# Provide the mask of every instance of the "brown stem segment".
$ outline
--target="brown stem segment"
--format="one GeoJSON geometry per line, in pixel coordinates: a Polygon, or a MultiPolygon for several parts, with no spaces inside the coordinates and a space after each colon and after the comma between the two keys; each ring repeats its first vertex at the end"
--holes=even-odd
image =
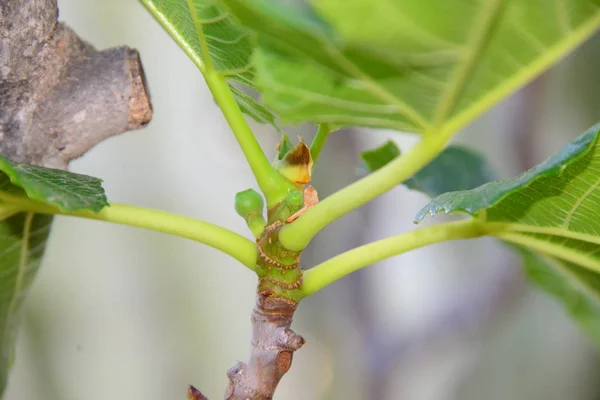
{"type": "MultiPolygon", "coordinates": [[[[252,336],[250,357],[246,363],[240,362],[228,371],[229,382],[224,400],[269,400],[273,398],[276,389],[282,377],[291,367],[294,352],[304,345],[304,339],[291,330],[293,316],[302,297],[301,287],[303,274],[300,264],[301,252],[290,251],[279,242],[279,231],[286,223],[286,219],[305,205],[296,203],[298,195],[302,196],[301,191],[287,195],[292,197],[268,209],[268,224],[256,242],[258,255],[256,268],[259,279],[255,307],[252,313],[252,336]]],[[[187,395],[190,400],[196,400],[192,393],[187,395]]]]}
{"type": "Polygon", "coordinates": [[[228,371],[228,376],[230,380],[225,396],[225,400],[268,400],[273,398],[276,389],[282,377],[291,367],[294,351],[298,350],[305,342],[303,338],[295,333],[290,328],[297,303],[287,299],[268,297],[268,293],[257,293],[257,302],[252,314],[252,347],[249,359],[247,363],[240,362],[228,371]]]}

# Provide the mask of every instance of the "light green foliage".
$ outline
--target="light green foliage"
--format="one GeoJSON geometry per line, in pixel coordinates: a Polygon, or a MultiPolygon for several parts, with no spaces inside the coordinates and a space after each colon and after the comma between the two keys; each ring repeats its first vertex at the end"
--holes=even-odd
{"type": "Polygon", "coordinates": [[[2,201],[2,192],[23,197],[22,191],[13,186],[22,188],[26,197],[57,207],[62,211],[73,211],[86,209],[97,212],[109,204],[101,184],[102,180],[85,175],[77,174],[62,170],[45,168],[31,165],[15,163],[1,156],[0,157],[0,195],[2,201]]]}
{"type": "Polygon", "coordinates": [[[240,21],[258,34],[259,48],[256,55],[257,81],[267,105],[280,115],[282,122],[299,123],[306,122],[389,128],[413,132],[453,133],[512,91],[529,80],[594,32],[600,21],[599,0],[530,1],[412,0],[311,0],[311,8],[296,3],[265,0],[223,0],[240,21]]]}
{"type": "Polygon", "coordinates": [[[600,349],[600,275],[581,268],[574,264],[558,258],[547,257],[542,254],[533,252],[523,247],[514,246],[523,258],[525,271],[530,281],[561,301],[568,312],[586,331],[597,347],[600,349]]]}
{"type": "MultiPolygon", "coordinates": [[[[598,338],[600,313],[600,160],[597,127],[586,133],[550,160],[515,179],[490,183],[473,190],[448,193],[433,200],[417,217],[419,221],[427,213],[467,211],[474,219],[416,230],[362,246],[326,261],[306,274],[305,282],[297,263],[308,242],[328,224],[401,183],[431,195],[473,187],[491,178],[483,160],[472,152],[451,147],[443,151],[452,134],[557,61],[600,27],[600,0],[529,1],[525,0],[311,0],[304,2],[258,0],[141,0],[201,71],[240,146],[271,211],[268,223],[287,222],[266,234],[261,195],[236,205],[267,255],[294,270],[274,269],[258,256],[256,242],[206,222],[158,211],[123,205],[109,207],[99,179],[71,173],[13,163],[0,157],[0,359],[0,392],[4,388],[14,346],[20,307],[41,258],[51,219],[35,213],[66,214],[141,227],[193,239],[224,251],[264,278],[261,284],[274,294],[297,300],[362,267],[405,251],[441,241],[491,234],[519,247],[532,280],[563,300],[573,315],[598,338]],[[425,134],[420,142],[403,155],[390,144],[363,157],[376,172],[323,199],[290,224],[286,218],[303,206],[302,185],[311,181],[312,157],[316,160],[330,131],[345,125],[385,128],[425,134]],[[260,122],[276,124],[271,108],[286,122],[321,124],[310,149],[302,143],[303,164],[289,180],[272,167],[241,112],[260,122]],[[269,110],[243,91],[242,86],[262,95],[269,110]]],[[[285,136],[277,160],[289,162],[291,145],[285,136]]]]}
{"type": "Polygon", "coordinates": [[[289,153],[292,149],[293,151],[294,146],[290,139],[289,138],[284,132],[278,148],[277,160],[282,160],[288,152],[289,153]]]}
{"type": "Polygon", "coordinates": [[[378,147],[361,153],[361,158],[364,164],[364,169],[369,172],[373,172],[381,168],[397,157],[400,156],[401,152],[397,145],[393,141],[389,140],[378,147]]]}
{"type": "Polygon", "coordinates": [[[16,163],[0,156],[0,381],[0,395],[5,388],[8,372],[13,361],[15,344],[22,304],[36,273],[42,258],[51,223],[53,217],[29,212],[21,212],[20,207],[25,203],[34,200],[56,207],[63,211],[88,210],[98,212],[108,204],[99,179],[66,171],[16,163]]]}
{"type": "Polygon", "coordinates": [[[462,211],[470,214],[488,227],[490,233],[508,242],[527,249],[521,250],[526,262],[534,264],[525,266],[535,282],[559,298],[584,326],[592,330],[596,340],[600,343],[600,257],[600,125],[596,125],[544,162],[515,178],[503,181],[492,182],[472,190],[444,194],[434,199],[420,211],[416,218],[417,223],[427,214],[433,215],[441,211],[449,212],[462,211]]]}
{"type": "MultiPolygon", "coordinates": [[[[484,157],[471,150],[457,146],[450,146],[443,151],[429,164],[403,183],[410,189],[422,192],[429,196],[434,197],[447,192],[471,189],[490,181],[494,179],[494,175],[488,166],[484,157]]],[[[393,141],[389,141],[379,147],[365,152],[361,154],[366,170],[372,172],[382,167],[400,155],[400,151],[393,141]]]]}
{"type": "MultiPolygon", "coordinates": [[[[141,0],[144,4],[192,60],[200,70],[205,71],[208,61],[217,72],[224,74],[228,81],[241,84],[248,88],[256,89],[254,82],[254,71],[250,61],[253,50],[251,35],[231,18],[231,15],[214,1],[208,0],[141,0]],[[203,33],[210,56],[209,62],[203,54],[203,45],[199,38],[199,29],[203,33]]],[[[229,85],[241,110],[259,123],[265,123],[276,124],[273,114],[251,97],[233,85],[229,85]]]]}
{"type": "Polygon", "coordinates": [[[51,216],[28,213],[20,213],[3,220],[0,224],[0,377],[0,397],[6,386],[8,373],[14,361],[15,344],[21,315],[21,308],[41,261],[52,218],[51,216]]]}
{"type": "Polygon", "coordinates": [[[600,221],[596,221],[599,225],[595,225],[593,217],[600,218],[600,199],[597,192],[600,188],[600,149],[597,141],[600,124],[593,127],[543,162],[517,177],[511,179],[491,182],[471,190],[446,193],[434,199],[418,213],[414,221],[419,222],[428,214],[433,215],[441,211],[450,212],[463,211],[488,222],[496,221],[538,226],[546,226],[577,231],[588,234],[600,234],[600,221]]]}
{"type": "Polygon", "coordinates": [[[241,111],[245,114],[249,116],[257,122],[263,124],[272,124],[278,131],[279,129],[276,123],[274,115],[252,97],[236,87],[232,85],[228,85],[241,111]]]}

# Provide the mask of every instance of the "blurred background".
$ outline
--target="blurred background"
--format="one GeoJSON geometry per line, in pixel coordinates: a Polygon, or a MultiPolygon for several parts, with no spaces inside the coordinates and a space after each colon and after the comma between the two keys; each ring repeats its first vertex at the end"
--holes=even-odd
{"type": "MultiPolygon", "coordinates": [[[[600,399],[600,359],[583,333],[570,321],[559,304],[523,282],[518,258],[490,238],[441,244],[406,254],[355,273],[301,303],[293,328],[307,340],[275,396],[280,400],[375,399],[391,400],[600,399]]],[[[44,262],[28,302],[6,400],[103,400],[107,399],[184,400],[188,384],[194,384],[212,399],[222,398],[227,381],[225,371],[249,353],[250,314],[254,301],[256,276],[229,257],[201,244],[162,234],[99,222],[57,217],[44,262]]],[[[232,207],[235,193],[255,184],[235,141],[194,65],[138,2],[59,0],[60,17],[98,49],[127,44],[140,50],[153,100],[154,117],[150,127],[107,140],[70,166],[73,171],[103,178],[109,199],[188,215],[222,225],[249,237],[249,232],[232,207]]],[[[500,178],[512,177],[545,158],[600,119],[600,39],[598,35],[564,61],[488,113],[455,138],[459,141],[486,154],[500,178]]],[[[304,253],[304,268],[361,244],[412,229],[412,217],[427,200],[424,195],[399,187],[326,228],[304,253]]],[[[358,178],[359,153],[392,138],[404,149],[417,139],[411,136],[385,131],[347,130],[332,134],[317,167],[314,183],[322,198],[358,178]]],[[[271,127],[253,125],[270,158],[280,137],[271,127]]],[[[287,131],[310,139],[313,127],[297,127],[287,131]]]]}

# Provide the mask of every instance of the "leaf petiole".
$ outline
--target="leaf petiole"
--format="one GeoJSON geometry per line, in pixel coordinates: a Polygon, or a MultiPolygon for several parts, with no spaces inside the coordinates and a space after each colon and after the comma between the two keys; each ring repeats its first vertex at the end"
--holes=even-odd
{"type": "Polygon", "coordinates": [[[313,140],[310,147],[311,156],[313,160],[313,167],[317,161],[319,157],[321,151],[328,137],[330,132],[332,132],[332,127],[328,124],[324,123],[319,125],[317,131],[313,140]]]}
{"type": "Polygon", "coordinates": [[[428,245],[445,241],[461,239],[475,238],[490,233],[483,228],[481,221],[471,219],[445,223],[417,229],[398,235],[377,241],[358,247],[334,257],[312,268],[305,272],[302,290],[305,296],[312,295],[326,286],[357,270],[371,265],[379,261],[428,245]]]}
{"type": "Polygon", "coordinates": [[[70,216],[102,221],[137,227],[173,235],[193,240],[202,243],[219,250],[233,257],[254,272],[257,256],[255,244],[242,236],[225,228],[193,218],[158,210],[116,203],[112,203],[97,213],[90,211],[82,211],[64,212],[55,207],[26,198],[19,198],[18,203],[2,205],[3,210],[5,206],[18,208],[18,211],[24,211],[45,214],[52,214],[70,216]]]}

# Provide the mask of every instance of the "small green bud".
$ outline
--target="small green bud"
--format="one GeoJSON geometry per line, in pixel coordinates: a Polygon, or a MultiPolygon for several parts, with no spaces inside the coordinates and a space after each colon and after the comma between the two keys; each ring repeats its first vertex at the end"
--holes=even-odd
{"type": "Polygon", "coordinates": [[[303,198],[303,193],[300,191],[294,190],[289,192],[286,198],[286,204],[290,210],[294,210],[294,212],[302,207],[304,199],[303,198]]]}
{"type": "Polygon", "coordinates": [[[249,215],[254,214],[262,214],[264,206],[264,201],[262,196],[253,189],[249,189],[237,193],[235,197],[235,210],[242,218],[247,219],[249,215]]]}

